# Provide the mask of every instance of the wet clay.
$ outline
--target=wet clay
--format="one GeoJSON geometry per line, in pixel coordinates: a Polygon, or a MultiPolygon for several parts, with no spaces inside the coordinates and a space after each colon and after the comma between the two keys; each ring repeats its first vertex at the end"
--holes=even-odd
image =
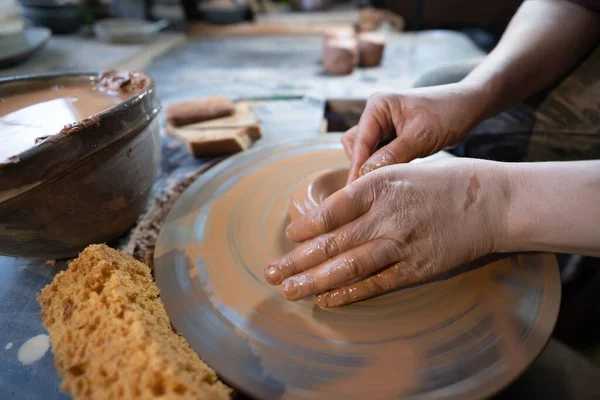
{"type": "Polygon", "coordinates": [[[323,67],[325,72],[332,75],[343,75],[350,74],[358,63],[359,59],[358,44],[357,40],[354,38],[343,38],[326,39],[323,51],[323,67]]]}
{"type": "Polygon", "coordinates": [[[0,98],[0,161],[5,160],[30,148],[59,133],[66,134],[73,134],[91,124],[97,123],[95,115],[120,103],[138,91],[143,89],[147,83],[144,79],[145,75],[139,76],[134,73],[107,73],[100,76],[97,80],[93,80],[83,83],[59,85],[32,90],[19,94],[0,98]]]}
{"type": "Polygon", "coordinates": [[[328,197],[345,186],[349,172],[349,168],[341,168],[339,169],[330,169],[318,172],[306,178],[297,185],[291,195],[288,210],[289,215],[291,220],[295,220],[320,204],[328,197]]]}
{"type": "Polygon", "coordinates": [[[204,360],[228,381],[250,395],[265,399],[312,399],[329,398],[360,399],[435,398],[443,393],[445,399],[480,399],[491,395],[520,374],[539,353],[548,339],[558,311],[560,286],[554,256],[532,254],[502,259],[452,278],[406,289],[340,308],[321,310],[312,298],[290,303],[280,295],[278,287],[269,285],[262,276],[265,265],[285,254],[295,246],[286,239],[284,231],[289,222],[288,209],[292,193],[307,176],[348,168],[348,162],[336,137],[264,147],[233,158],[213,168],[190,187],[176,203],[163,227],[155,252],[155,277],[172,323],[204,360]]]}

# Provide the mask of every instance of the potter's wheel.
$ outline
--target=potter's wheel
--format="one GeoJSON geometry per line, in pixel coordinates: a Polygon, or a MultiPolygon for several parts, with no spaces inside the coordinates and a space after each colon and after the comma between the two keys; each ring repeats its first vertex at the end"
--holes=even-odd
{"type": "Polygon", "coordinates": [[[554,255],[531,254],[508,257],[450,279],[408,289],[340,309],[320,310],[312,300],[289,303],[263,279],[263,266],[294,247],[284,237],[289,196],[295,185],[312,172],[348,165],[337,135],[306,141],[294,141],[256,149],[232,158],[213,168],[190,187],[177,202],[164,225],[155,253],[155,275],[166,308],[175,328],[210,366],[228,383],[252,396],[265,399],[438,399],[478,399],[491,395],[515,379],[539,354],[548,340],[557,316],[560,298],[560,283],[554,255]]]}

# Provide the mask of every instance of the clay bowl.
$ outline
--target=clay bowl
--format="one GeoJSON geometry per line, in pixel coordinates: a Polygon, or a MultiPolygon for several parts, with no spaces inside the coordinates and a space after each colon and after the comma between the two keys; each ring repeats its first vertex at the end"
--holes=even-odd
{"type": "Polygon", "coordinates": [[[320,204],[328,197],[345,186],[348,176],[349,168],[341,168],[339,169],[329,169],[318,172],[309,176],[299,183],[294,189],[291,195],[288,209],[288,213],[291,220],[295,220],[320,204]]]}
{"type": "MultiPolygon", "coordinates": [[[[349,168],[340,168],[338,169],[327,169],[310,175],[295,186],[290,197],[290,201],[288,207],[288,214],[291,221],[300,217],[323,202],[328,197],[345,186],[349,172],[349,168]]],[[[416,163],[436,161],[454,157],[449,153],[442,151],[427,157],[413,160],[411,163],[416,163]]]]}
{"type": "MultiPolygon", "coordinates": [[[[160,155],[159,125],[155,118],[161,108],[153,81],[143,74],[137,74],[143,78],[143,85],[129,94],[127,99],[117,99],[114,105],[79,123],[74,132],[66,134],[64,129],[27,149],[17,148],[20,152],[0,161],[0,254],[17,257],[52,259],[72,257],[89,244],[108,242],[120,236],[133,225],[146,204],[158,170],[160,155]]],[[[7,99],[11,96],[53,88],[81,84],[95,85],[98,81],[96,74],[54,74],[0,79],[0,99],[7,99]]],[[[2,129],[10,129],[8,125],[0,123],[0,142],[2,142],[2,129]]],[[[39,118],[51,118],[48,112],[39,118]]]]}

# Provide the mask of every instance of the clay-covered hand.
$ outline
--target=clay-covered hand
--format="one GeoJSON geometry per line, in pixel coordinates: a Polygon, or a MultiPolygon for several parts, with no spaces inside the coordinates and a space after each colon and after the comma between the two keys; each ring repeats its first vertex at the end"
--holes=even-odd
{"type": "Polygon", "coordinates": [[[303,243],[288,254],[265,267],[265,277],[270,284],[281,284],[281,292],[290,301],[316,295],[320,307],[335,307],[368,298],[394,289],[429,279],[438,274],[492,252],[503,251],[506,233],[506,219],[509,195],[505,164],[481,160],[455,159],[428,163],[389,166],[365,175],[328,198],[318,207],[290,224],[285,232],[290,240],[303,243]]]}
{"type": "Polygon", "coordinates": [[[342,138],[342,144],[351,161],[351,168],[348,182],[352,182],[360,176],[383,166],[400,163],[404,163],[433,154],[449,146],[457,144],[480,119],[479,94],[477,87],[459,83],[411,90],[400,94],[374,94],[369,99],[358,124],[346,132],[342,138]],[[380,143],[389,143],[377,150],[380,143]]]}

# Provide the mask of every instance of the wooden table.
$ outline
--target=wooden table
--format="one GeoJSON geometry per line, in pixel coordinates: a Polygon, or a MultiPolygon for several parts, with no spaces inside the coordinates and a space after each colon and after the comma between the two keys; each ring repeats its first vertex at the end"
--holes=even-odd
{"type": "MultiPolygon", "coordinates": [[[[403,34],[390,37],[383,67],[370,70],[358,70],[346,77],[329,77],[322,75],[319,63],[321,52],[321,39],[317,37],[263,37],[182,41],[180,36],[164,37],[162,42],[153,46],[113,47],[95,42],[90,39],[71,37],[53,38],[47,48],[21,66],[7,70],[0,70],[0,76],[38,72],[99,69],[118,67],[146,70],[156,81],[160,95],[165,105],[201,96],[223,94],[237,99],[274,96],[303,95],[302,99],[290,101],[261,101],[254,112],[261,121],[266,135],[262,143],[289,138],[309,137],[321,134],[324,103],[327,98],[365,98],[373,92],[407,89],[423,73],[434,67],[483,56],[481,51],[462,35],[449,32],[428,32],[421,34],[403,34]]],[[[69,397],[58,390],[60,380],[53,366],[50,351],[41,360],[25,366],[16,359],[19,348],[29,338],[44,333],[35,296],[66,263],[58,262],[53,266],[37,261],[0,257],[0,364],[3,369],[0,375],[0,399],[61,399],[69,397]]],[[[584,398],[599,386],[600,374],[578,355],[556,342],[551,342],[541,357],[501,398],[530,398],[533,391],[542,398],[584,398]]],[[[175,139],[163,138],[161,168],[152,196],[160,196],[166,185],[203,166],[208,160],[191,158],[175,139]]]]}

